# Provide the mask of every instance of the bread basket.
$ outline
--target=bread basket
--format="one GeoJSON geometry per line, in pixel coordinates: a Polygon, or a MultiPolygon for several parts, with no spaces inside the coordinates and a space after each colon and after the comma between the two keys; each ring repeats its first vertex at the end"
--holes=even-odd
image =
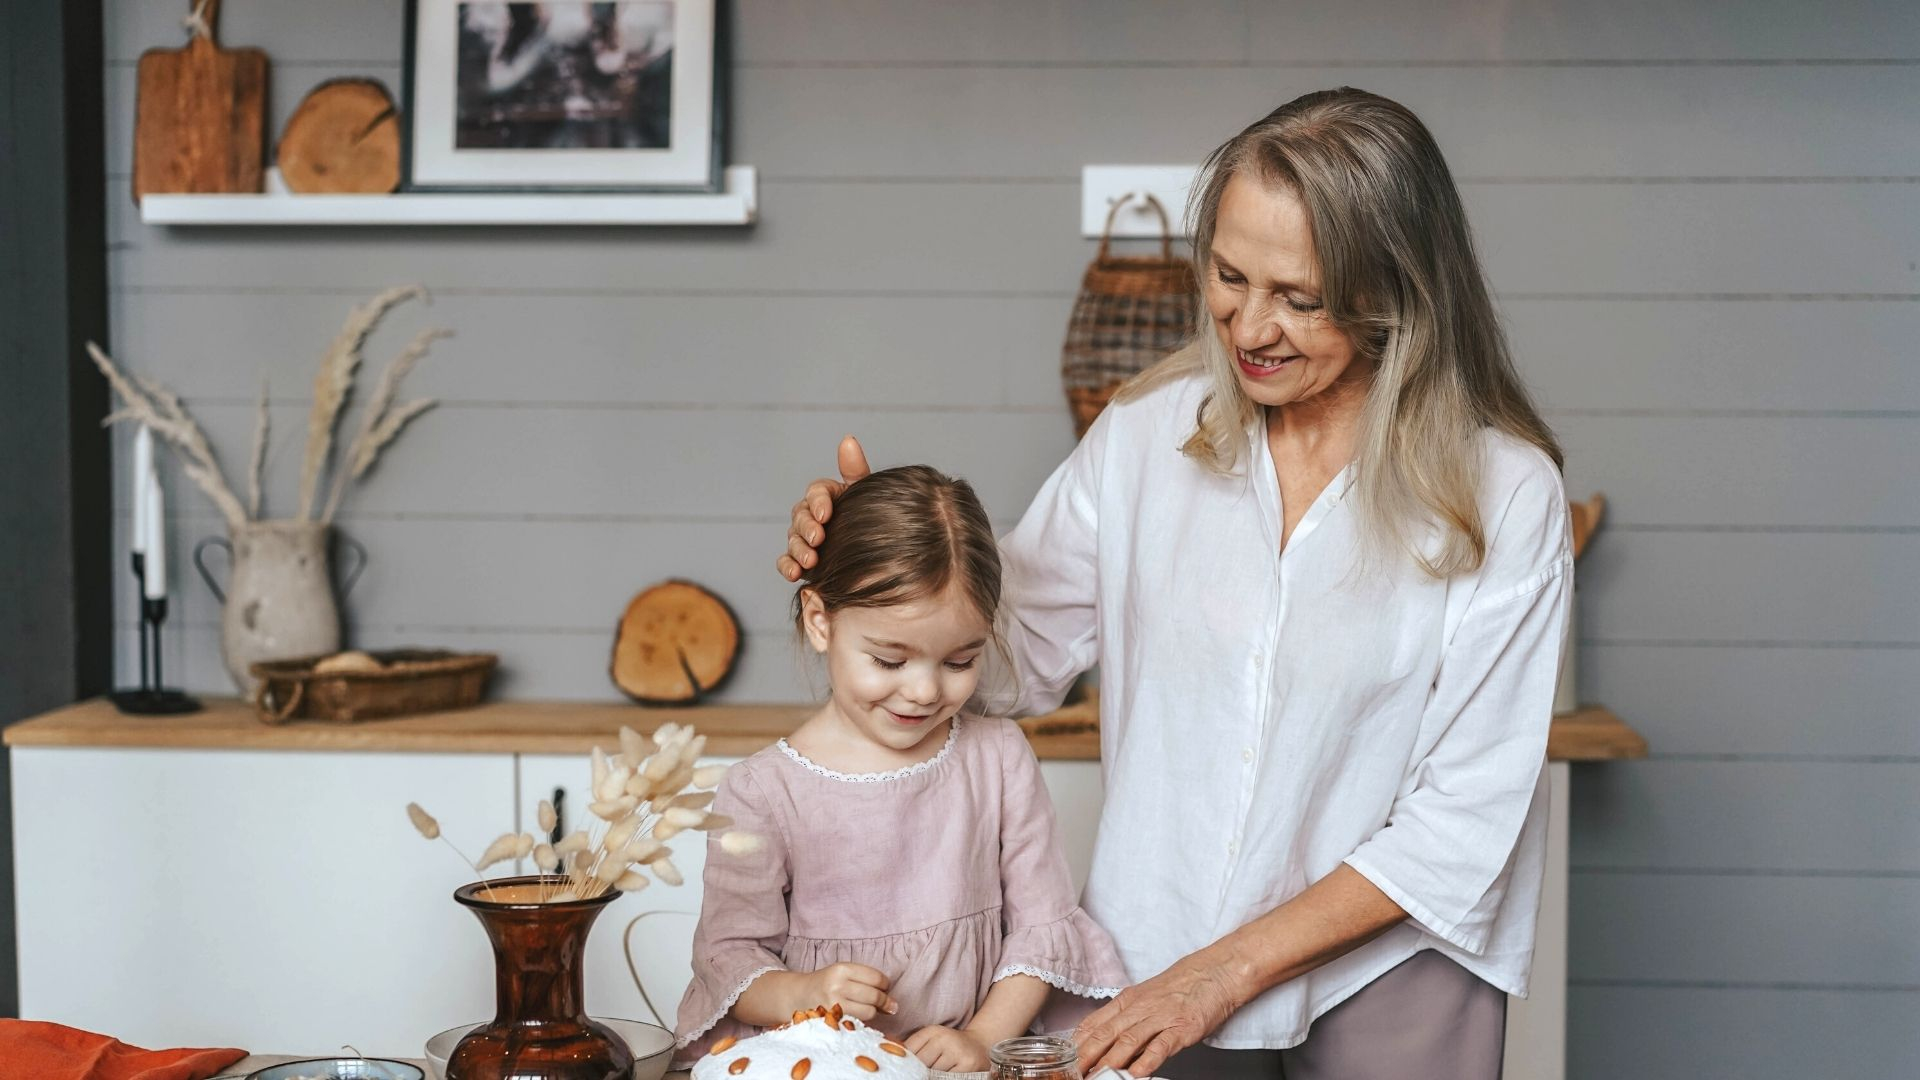
{"type": "Polygon", "coordinates": [[[276,724],[304,718],[344,723],[474,707],[482,700],[487,682],[499,659],[492,653],[459,653],[443,650],[401,649],[367,653],[378,664],[359,669],[316,671],[316,665],[329,658],[320,656],[254,663],[249,670],[257,681],[252,700],[257,716],[265,723],[276,724]]]}

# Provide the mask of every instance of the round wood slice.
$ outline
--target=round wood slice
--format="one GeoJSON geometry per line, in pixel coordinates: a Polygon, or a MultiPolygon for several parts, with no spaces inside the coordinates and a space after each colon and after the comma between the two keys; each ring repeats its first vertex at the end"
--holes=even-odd
{"type": "Polygon", "coordinates": [[[400,182],[400,135],[397,111],[387,90],[379,82],[363,79],[338,79],[323,83],[308,94],[288,121],[277,151],[277,163],[288,190],[298,193],[376,194],[393,192],[400,182]]]}
{"type": "Polygon", "coordinates": [[[740,649],[740,628],[723,600],[691,582],[670,581],[644,590],[631,601],[618,625],[611,666],[612,681],[626,694],[644,704],[688,704],[720,685],[732,672],[740,649]]]}

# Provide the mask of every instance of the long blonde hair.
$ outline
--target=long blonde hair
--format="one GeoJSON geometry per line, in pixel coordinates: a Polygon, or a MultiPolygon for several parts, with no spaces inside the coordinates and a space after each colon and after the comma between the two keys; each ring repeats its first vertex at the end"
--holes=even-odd
{"type": "MultiPolygon", "coordinates": [[[[1482,432],[1489,427],[1536,446],[1561,465],[1562,453],[1513,368],[1503,328],[1494,308],[1451,174],[1431,134],[1411,111],[1391,100],[1350,87],[1307,94],[1280,107],[1216,149],[1207,161],[1187,209],[1196,265],[1207,267],[1223,192],[1241,174],[1296,195],[1310,218],[1326,316],[1352,338],[1358,356],[1372,363],[1374,373],[1360,421],[1353,492],[1366,535],[1377,547],[1405,549],[1430,575],[1443,578],[1478,569],[1488,543],[1478,508],[1482,432]],[[1437,526],[1443,541],[1435,554],[1421,552],[1416,539],[1425,525],[1437,526]]],[[[1120,401],[1181,376],[1204,375],[1211,385],[1183,451],[1215,472],[1234,471],[1257,406],[1242,390],[1203,304],[1195,339],[1121,390],[1120,401]]]]}

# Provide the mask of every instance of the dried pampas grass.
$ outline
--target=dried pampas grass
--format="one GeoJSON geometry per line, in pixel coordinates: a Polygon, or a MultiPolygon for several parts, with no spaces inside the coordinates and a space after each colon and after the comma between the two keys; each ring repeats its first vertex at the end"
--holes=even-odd
{"type": "MultiPolygon", "coordinates": [[[[588,807],[598,821],[551,844],[539,842],[532,833],[505,833],[495,839],[473,865],[478,875],[503,862],[530,857],[547,878],[540,889],[539,902],[556,903],[602,896],[609,891],[634,892],[646,887],[652,878],[676,887],[685,881],[665,841],[686,830],[716,833],[721,851],[732,856],[756,853],[766,847],[762,837],[736,830],[730,817],[708,811],[726,767],[696,765],[707,741],[691,728],[666,722],[648,740],[627,727],[619,732],[620,753],[610,756],[597,746],[590,754],[589,781],[596,798],[588,807]]],[[[408,804],[408,815],[415,828],[430,839],[440,836],[440,825],[415,804],[408,804]]],[[[535,814],[542,833],[550,835],[559,823],[552,803],[542,799],[535,814]]]]}
{"type": "Polygon", "coordinates": [[[258,404],[249,469],[248,517],[255,521],[261,518],[263,502],[262,487],[266,455],[270,432],[269,391],[267,382],[263,378],[258,404]]]}
{"type": "Polygon", "coordinates": [[[425,295],[425,289],[416,285],[388,289],[364,304],[352,309],[345,324],[333,339],[314,379],[312,404],[307,425],[307,442],[302,464],[298,509],[298,518],[311,520],[321,478],[331,459],[333,433],[349,397],[362,359],[361,348],[382,316],[393,307],[409,299],[425,295]]]}
{"type": "MultiPolygon", "coordinates": [[[[331,491],[318,521],[331,524],[350,481],[363,479],[392,440],[415,418],[436,405],[430,398],[397,403],[400,383],[436,341],[452,332],[433,328],[417,334],[388,366],[361,416],[358,429],[340,464],[334,464],[333,435],[350,401],[364,343],[385,312],[407,300],[428,295],[421,285],[390,288],[354,309],[330,345],[315,379],[301,471],[297,519],[315,521],[315,506],[323,480],[331,479],[331,491]]],[[[232,529],[261,518],[264,509],[263,478],[271,428],[267,387],[262,384],[248,464],[248,498],[243,504],[227,480],[204,433],[173,392],[157,382],[124,373],[98,345],[88,341],[87,350],[120,401],[120,408],[107,417],[106,424],[134,421],[145,424],[180,453],[184,474],[208,495],[232,529]]]]}
{"type": "Polygon", "coordinates": [[[123,407],[106,417],[105,424],[134,421],[145,425],[180,453],[184,473],[214,502],[231,528],[241,526],[249,519],[246,511],[228,483],[204,434],[175,394],[159,384],[139,377],[129,378],[98,345],[90,341],[85,345],[91,357],[108,381],[123,407]]]}

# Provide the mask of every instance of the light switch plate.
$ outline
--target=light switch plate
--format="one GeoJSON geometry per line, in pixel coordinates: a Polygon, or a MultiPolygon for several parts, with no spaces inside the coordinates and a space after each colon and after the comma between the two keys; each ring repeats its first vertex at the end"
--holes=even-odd
{"type": "Polygon", "coordinates": [[[1114,220],[1114,237],[1157,237],[1161,235],[1160,219],[1138,194],[1151,193],[1166,210],[1175,237],[1185,236],[1184,218],[1189,190],[1199,169],[1191,165],[1085,165],[1082,171],[1082,234],[1090,238],[1099,238],[1114,201],[1129,193],[1136,195],[1114,220]]]}

